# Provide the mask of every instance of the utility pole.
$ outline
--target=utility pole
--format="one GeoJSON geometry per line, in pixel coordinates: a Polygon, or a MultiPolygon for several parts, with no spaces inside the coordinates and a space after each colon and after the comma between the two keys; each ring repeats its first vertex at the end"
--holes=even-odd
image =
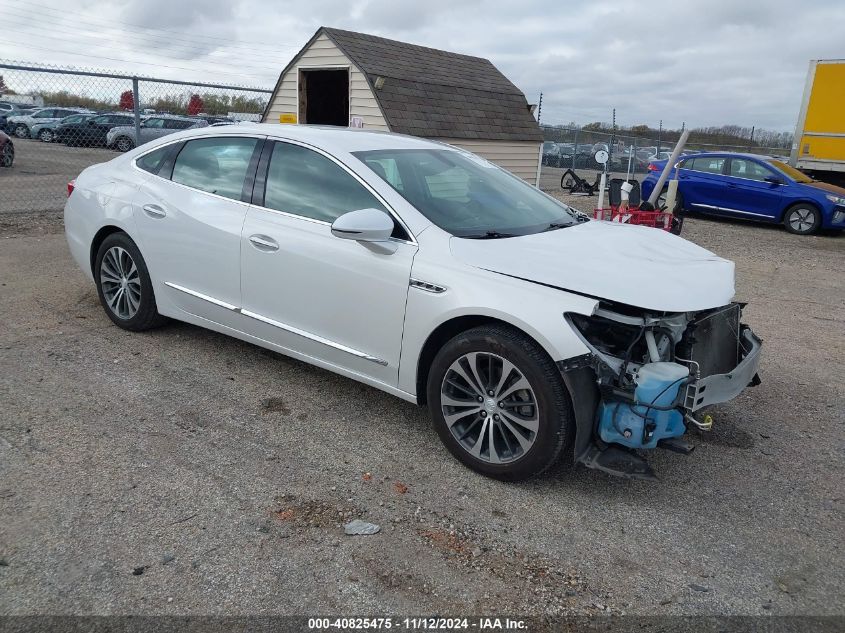
{"type": "Polygon", "coordinates": [[[537,114],[537,120],[538,124],[540,123],[542,106],[543,93],[541,92],[540,91],[539,100],[537,114]]]}
{"type": "MultiPolygon", "coordinates": [[[[612,158],[615,143],[616,123],[616,108],[613,108],[612,113],[612,132],[609,147],[609,158],[612,158]]],[[[611,162],[610,160],[607,162],[611,162]]]]}
{"type": "Polygon", "coordinates": [[[661,150],[661,146],[662,128],[662,118],[659,122],[659,126],[657,144],[657,148],[658,154],[661,150]]]}
{"type": "Polygon", "coordinates": [[[751,132],[750,134],[748,150],[750,151],[752,146],[753,146],[753,142],[755,130],[755,126],[752,126],[751,132]]]}

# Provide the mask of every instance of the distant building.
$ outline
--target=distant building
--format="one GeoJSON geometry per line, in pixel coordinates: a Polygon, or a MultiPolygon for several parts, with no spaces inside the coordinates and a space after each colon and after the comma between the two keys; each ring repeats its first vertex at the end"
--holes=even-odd
{"type": "Polygon", "coordinates": [[[407,134],[445,142],[478,154],[534,184],[538,183],[543,136],[523,93],[486,59],[419,46],[365,34],[321,27],[282,72],[262,118],[266,122],[276,122],[349,126],[407,134]]]}
{"type": "Polygon", "coordinates": [[[42,96],[37,95],[8,94],[4,93],[0,95],[0,100],[10,103],[28,106],[44,107],[44,100],[42,96]]]}

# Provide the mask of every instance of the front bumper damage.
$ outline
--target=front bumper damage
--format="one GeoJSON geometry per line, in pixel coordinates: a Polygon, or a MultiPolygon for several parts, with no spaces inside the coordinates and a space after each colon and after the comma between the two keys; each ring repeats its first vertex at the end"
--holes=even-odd
{"type": "Polygon", "coordinates": [[[576,424],[574,459],[586,466],[629,478],[654,479],[654,473],[640,451],[658,447],[689,454],[694,448],[682,438],[689,424],[705,431],[710,429],[709,415],[700,423],[692,414],[708,406],[732,400],[747,387],[758,384],[762,342],[747,325],[740,323],[742,304],[732,304],[721,308],[695,313],[654,315],[623,313],[602,306],[592,317],[566,315],[568,321],[591,351],[581,356],[556,363],[572,397],[576,424]]]}

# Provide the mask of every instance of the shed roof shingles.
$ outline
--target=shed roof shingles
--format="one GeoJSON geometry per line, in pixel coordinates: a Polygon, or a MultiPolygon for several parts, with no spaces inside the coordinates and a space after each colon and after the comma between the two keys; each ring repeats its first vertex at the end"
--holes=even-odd
{"type": "Polygon", "coordinates": [[[390,128],[394,132],[434,138],[463,138],[495,140],[543,141],[540,127],[529,111],[524,94],[513,84],[488,60],[386,39],[370,35],[323,27],[322,29],[368,78],[372,86],[378,76],[385,78],[383,88],[373,90],[390,128]]]}

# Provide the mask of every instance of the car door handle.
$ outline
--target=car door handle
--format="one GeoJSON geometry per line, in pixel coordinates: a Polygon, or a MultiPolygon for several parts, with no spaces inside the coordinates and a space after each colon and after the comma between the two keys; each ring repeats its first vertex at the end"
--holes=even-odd
{"type": "Polygon", "coordinates": [[[265,235],[253,235],[248,238],[249,240],[256,249],[265,252],[273,252],[279,250],[279,244],[273,239],[265,235]]]}
{"type": "Polygon", "coordinates": [[[142,207],[145,213],[150,217],[156,219],[160,219],[166,217],[166,212],[163,208],[158,205],[152,204],[147,204],[142,207]]]}

